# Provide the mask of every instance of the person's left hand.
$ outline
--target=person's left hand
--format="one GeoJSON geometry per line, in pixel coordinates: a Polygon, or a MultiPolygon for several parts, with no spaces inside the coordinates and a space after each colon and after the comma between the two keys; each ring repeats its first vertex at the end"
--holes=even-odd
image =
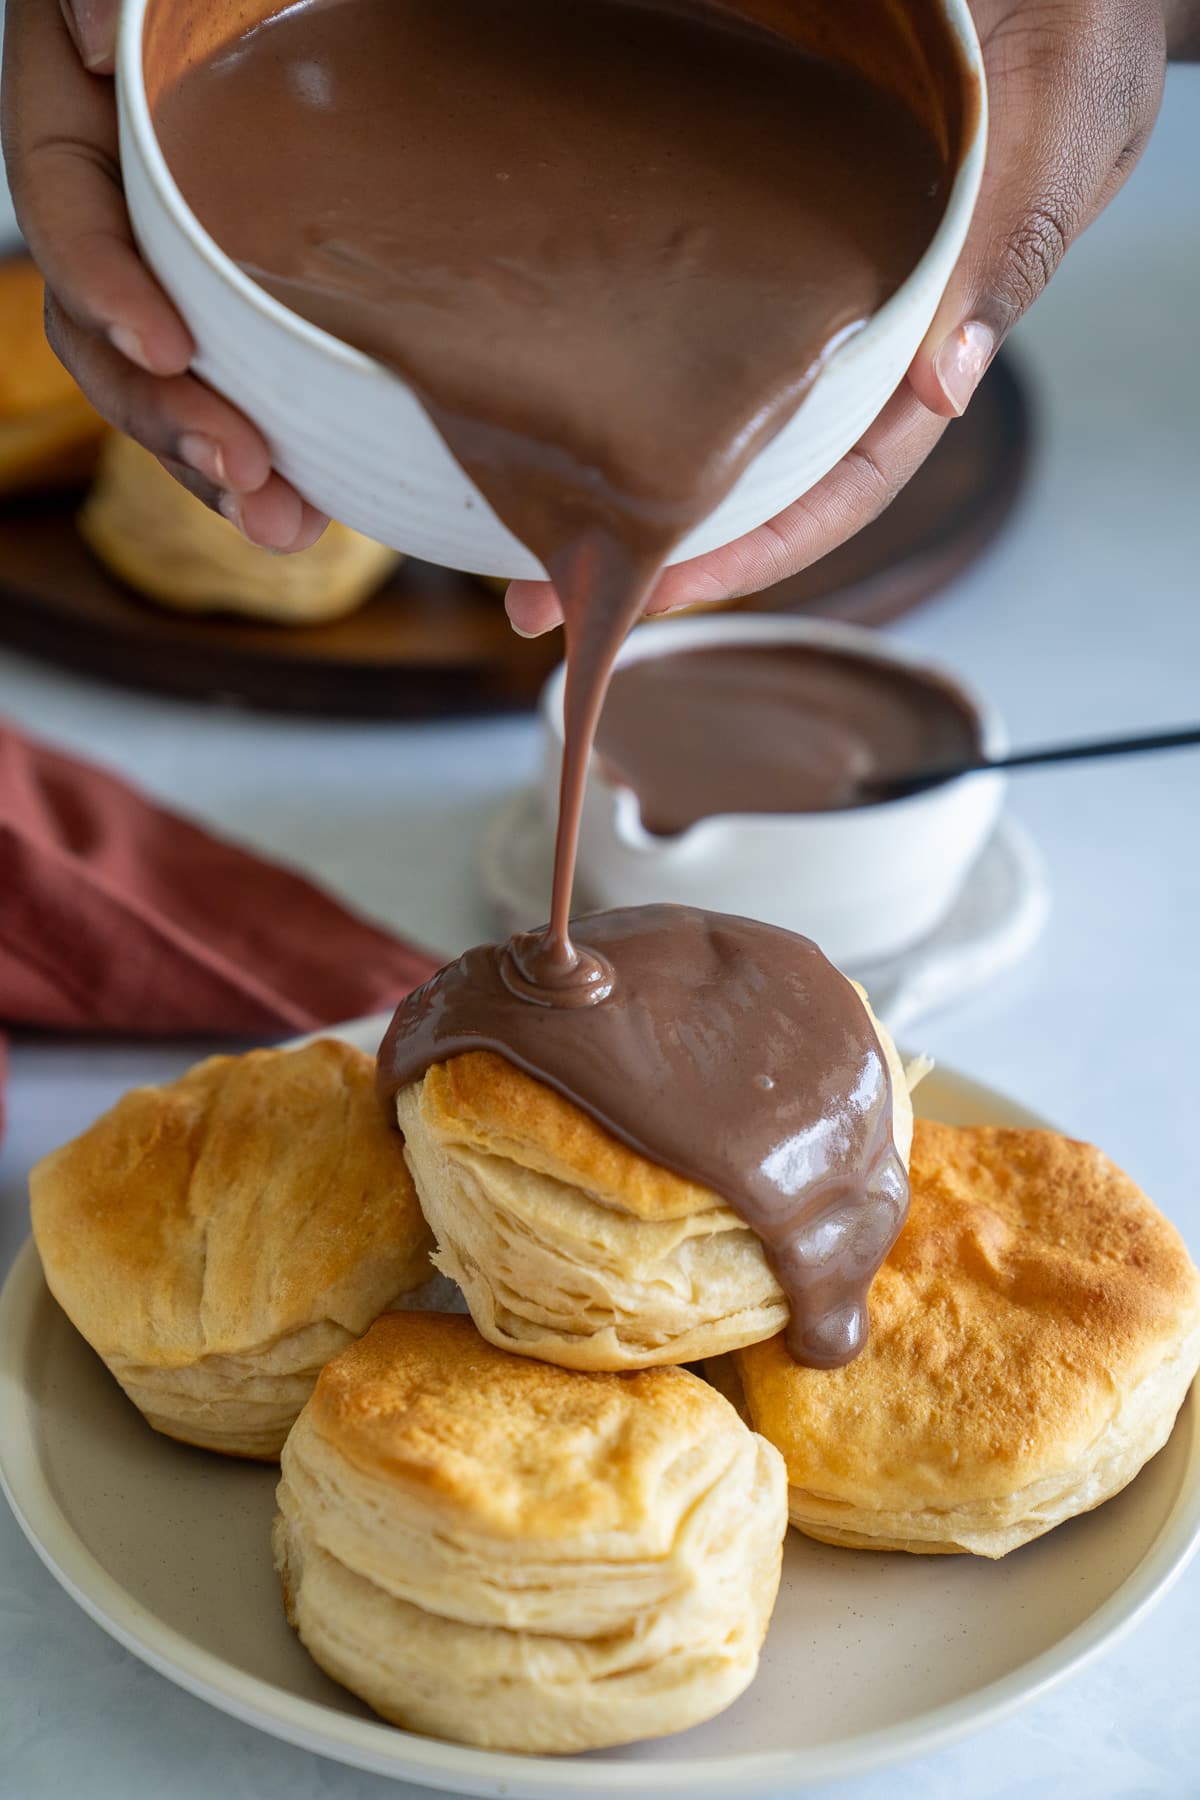
{"type": "Polygon", "coordinates": [[[254,423],[189,371],[195,346],[185,323],[138,254],[126,208],[120,173],[113,67],[119,0],[7,0],[0,113],[0,133],[18,223],[45,280],[47,338],[90,402],[112,425],[149,448],[176,479],[260,546],[279,552],[305,549],[317,540],[327,521],[272,467],[270,448],[254,423]]]}

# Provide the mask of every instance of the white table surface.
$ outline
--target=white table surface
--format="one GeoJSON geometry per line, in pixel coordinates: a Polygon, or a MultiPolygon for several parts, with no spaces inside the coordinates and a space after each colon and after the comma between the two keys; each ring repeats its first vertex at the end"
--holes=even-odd
{"type": "MultiPolygon", "coordinates": [[[[1018,337],[1039,395],[1039,459],[1021,516],[984,564],[897,634],[960,667],[1002,705],[1017,743],[1194,721],[1200,709],[1200,267],[1200,69],[1173,72],[1159,132],[1128,189],[1081,246],[1018,337]]],[[[1145,1186],[1200,1251],[1195,1030],[1200,1014],[1200,755],[1024,776],[1011,799],[1047,855],[1054,889],[1053,921],[1037,953],[994,989],[927,1023],[923,1047],[1101,1144],[1145,1186]]],[[[361,908],[452,952],[488,933],[474,872],[480,827],[497,798],[533,774],[536,745],[531,721],[416,727],[292,722],[130,696],[0,654],[0,708],[36,733],[106,761],[213,825],[310,870],[361,908]]],[[[282,1746],[178,1691],[107,1638],[59,1590],[0,1507],[0,1795],[5,1800],[318,1800],[399,1800],[413,1791],[282,1746]]],[[[1018,1800],[1200,1795],[1200,1565],[1138,1630],[1107,1657],[1006,1724],[930,1759],[838,1788],[859,1800],[1018,1800]]],[[[133,1081],[168,1079],[195,1058],[200,1045],[77,1044],[51,1037],[16,1042],[11,1059],[9,1131],[0,1156],[0,1274],[27,1233],[26,1172],[35,1158],[88,1122],[133,1081]]]]}

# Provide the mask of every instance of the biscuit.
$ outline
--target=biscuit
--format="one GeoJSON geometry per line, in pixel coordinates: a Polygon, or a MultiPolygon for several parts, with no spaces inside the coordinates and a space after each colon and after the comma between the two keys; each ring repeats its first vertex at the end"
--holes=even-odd
{"type": "MultiPolygon", "coordinates": [[[[758,1237],[718,1194],[663,1168],[625,1146],[574,1104],[491,1052],[469,1052],[437,1065],[397,1095],[396,1111],[423,1209],[437,1237],[436,1265],[460,1286],[479,1331],[496,1346],[575,1369],[620,1369],[692,1361],[770,1336],[786,1325],[789,1309],[758,1237]]],[[[906,1078],[888,1034],[874,1021],[892,1073],[895,1138],[901,1156],[907,1160],[912,1114],[906,1078]]]]}
{"type": "Polygon", "coordinates": [[[715,1715],[753,1678],[779,1581],[787,1509],[782,1461],[705,1382],[675,1367],[627,1375],[572,1373],[496,1350],[462,1317],[392,1313],[326,1366],[284,1449],[274,1542],[289,1618],[317,1663],[388,1719],[408,1728],[490,1748],[543,1752],[579,1751],[675,1731],[715,1715]]]}
{"type": "Polygon", "coordinates": [[[336,523],[331,523],[315,545],[283,558],[248,542],[233,526],[178,484],[150,453],[132,441],[114,434],[105,446],[94,486],[78,517],[79,530],[96,556],[123,582],[162,606],[182,612],[243,614],[281,624],[314,624],[342,617],[360,606],[380,587],[400,559],[395,552],[336,523]]]}
{"type": "Polygon", "coordinates": [[[83,483],[89,475],[106,427],[47,343],[43,324],[44,290],[40,274],[30,259],[18,257],[0,261],[0,495],[83,483]]]}
{"type": "Polygon", "coordinates": [[[912,1145],[910,1218],[871,1288],[871,1336],[865,1351],[847,1367],[823,1373],[796,1366],[779,1338],[738,1351],[734,1359],[748,1419],[781,1450],[787,1464],[791,1521],[812,1538],[851,1547],[1001,1556],[1116,1494],[1164,1444],[1200,1363],[1200,1278],[1174,1228],[1099,1150],[1047,1131],[951,1127],[918,1119],[912,1145]]]}
{"type": "Polygon", "coordinates": [[[430,1241],[395,1134],[378,1113],[371,1057],[328,1039],[294,1051],[269,1050],[210,1058],[170,1085],[133,1090],[82,1135],[39,1162],[31,1176],[33,1230],[49,1286],[60,1305],[156,1430],[208,1449],[273,1460],[327,1359],[360,1334],[380,1312],[431,1278],[430,1241]]]}

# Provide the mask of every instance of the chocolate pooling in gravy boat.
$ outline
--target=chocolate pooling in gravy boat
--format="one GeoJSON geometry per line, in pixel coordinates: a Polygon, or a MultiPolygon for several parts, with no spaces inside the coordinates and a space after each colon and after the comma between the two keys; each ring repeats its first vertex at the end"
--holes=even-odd
{"type": "Polygon", "coordinates": [[[496,952],[471,952],[402,1012],[389,1039],[384,1083],[462,1039],[491,1042],[657,1159],[708,1179],[761,1231],[794,1306],[793,1347],[809,1361],[842,1361],[862,1344],[864,1285],[900,1224],[904,1180],[890,1143],[888,1071],[858,997],[810,944],[765,927],[678,911],[591,918],[573,939],[567,925],[584,779],[613,658],[675,545],[719,504],[750,460],[794,414],[828,357],[894,295],[928,246],[943,212],[972,105],[948,26],[933,0],[570,0],[313,0],[283,8],[241,0],[207,7],[151,0],[145,42],[147,89],[162,149],[185,199],[225,252],[290,308],[390,367],[408,383],[487,502],[551,574],[566,617],[565,751],[550,926],[496,952]]]}
{"type": "Polygon", "coordinates": [[[923,768],[961,765],[983,755],[980,716],[960,689],[930,673],[861,654],[787,643],[735,643],[640,658],[616,668],[595,741],[599,763],[609,782],[632,789],[647,831],[671,836],[715,815],[779,814],[836,810],[872,803],[872,783],[923,768]]]}

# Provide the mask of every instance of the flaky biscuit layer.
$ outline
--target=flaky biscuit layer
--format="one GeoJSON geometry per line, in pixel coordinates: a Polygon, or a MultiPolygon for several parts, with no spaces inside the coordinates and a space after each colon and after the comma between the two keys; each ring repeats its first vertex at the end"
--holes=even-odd
{"type": "MultiPolygon", "coordinates": [[[[497,1346],[576,1369],[630,1369],[699,1359],[771,1336],[786,1325],[789,1309],[757,1236],[720,1196],[632,1151],[572,1103],[492,1052],[471,1052],[436,1065],[397,1096],[396,1110],[421,1203],[437,1239],[436,1265],[461,1287],[478,1329],[497,1346]]],[[[908,1085],[893,1043],[863,1000],[891,1070],[896,1146],[907,1160],[913,1120],[908,1085]]]]}
{"type": "Polygon", "coordinates": [[[752,1678],[778,1585],[787,1500],[781,1460],[711,1388],[680,1369],[583,1376],[510,1356],[487,1344],[465,1318],[391,1314],[327,1367],[285,1448],[274,1542],[290,1617],[316,1660],[388,1718],[408,1727],[491,1747],[545,1751],[579,1750],[679,1729],[720,1711],[752,1678]]]}

